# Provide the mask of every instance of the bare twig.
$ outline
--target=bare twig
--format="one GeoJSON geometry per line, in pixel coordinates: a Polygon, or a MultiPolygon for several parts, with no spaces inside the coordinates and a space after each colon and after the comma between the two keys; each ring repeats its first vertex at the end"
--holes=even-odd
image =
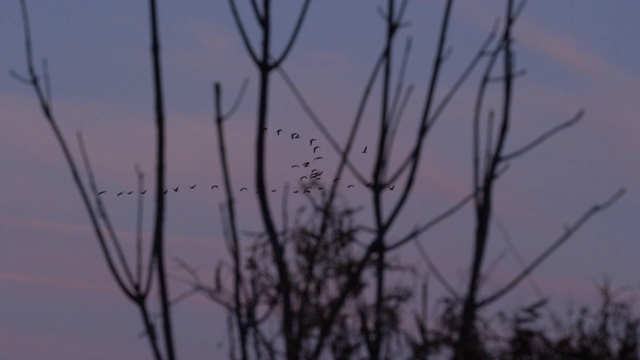
{"type": "Polygon", "coordinates": [[[520,273],[505,286],[491,295],[477,302],[478,308],[491,304],[506,294],[510,291],[532,272],[554,252],[569,239],[586,223],[590,220],[590,218],[600,212],[605,210],[616,202],[622,197],[626,190],[623,188],[615,192],[612,196],[602,203],[594,205],[581,216],[571,225],[564,229],[564,233],[547,248],[520,273]]]}
{"type": "MultiPolygon", "coordinates": [[[[420,241],[419,236],[415,236],[417,237],[412,238],[421,257],[422,257],[430,271],[433,273],[437,280],[441,285],[449,294],[455,301],[461,297],[450,284],[438,269],[434,262],[433,262],[424,248],[420,241]]],[[[424,307],[424,313],[426,313],[426,307],[424,307]]]]}
{"type": "Polygon", "coordinates": [[[503,155],[501,158],[502,161],[509,161],[526,153],[532,150],[539,145],[556,134],[561,131],[569,128],[576,124],[580,121],[584,114],[584,110],[580,109],[574,117],[550,129],[539,136],[528,144],[524,146],[519,149],[507,154],[503,155]]]}

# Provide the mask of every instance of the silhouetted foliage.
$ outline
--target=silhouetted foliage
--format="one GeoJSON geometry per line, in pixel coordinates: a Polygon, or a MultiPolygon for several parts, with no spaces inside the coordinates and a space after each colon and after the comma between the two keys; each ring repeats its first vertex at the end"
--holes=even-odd
{"type": "MultiPolygon", "coordinates": [[[[488,318],[484,315],[479,316],[475,337],[480,340],[474,344],[477,359],[519,360],[635,360],[640,358],[639,335],[640,317],[633,310],[634,299],[621,296],[606,282],[598,286],[601,304],[595,309],[584,306],[577,308],[569,307],[564,318],[557,318],[549,308],[549,302],[545,299],[519,308],[510,312],[502,311],[488,318]]],[[[460,304],[450,299],[440,299],[442,305],[437,316],[438,321],[430,328],[418,318],[415,319],[418,331],[407,335],[407,344],[411,351],[410,359],[440,359],[448,357],[455,349],[457,335],[456,331],[460,324],[460,304]]]]}

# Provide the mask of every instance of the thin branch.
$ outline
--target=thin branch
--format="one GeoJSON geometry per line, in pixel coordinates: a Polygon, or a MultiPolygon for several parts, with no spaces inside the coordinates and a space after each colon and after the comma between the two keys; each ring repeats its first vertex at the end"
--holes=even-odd
{"type": "Polygon", "coordinates": [[[435,264],[428,255],[426,251],[420,241],[419,236],[417,236],[412,238],[420,255],[423,259],[427,265],[427,266],[434,275],[436,279],[441,285],[450,295],[454,299],[459,299],[460,296],[440,272],[435,264]]]}
{"type": "MultiPolygon", "coordinates": [[[[501,234],[503,239],[507,245],[511,253],[512,253],[523,270],[525,269],[527,265],[519,251],[517,249],[506,228],[505,227],[495,214],[493,218],[498,230],[501,234]]],[[[547,298],[544,294],[533,277],[529,276],[528,280],[530,284],[537,296],[541,298],[547,298]]]]}
{"type": "MultiPolygon", "coordinates": [[[[313,110],[293,81],[282,67],[281,67],[276,70],[299,103],[302,109],[327,140],[336,152],[341,155],[345,153],[346,149],[343,150],[331,133],[325,126],[313,110]]],[[[350,161],[346,157],[345,161],[346,165],[353,174],[358,178],[364,181],[364,177],[350,161]]]]}
{"type": "MultiPolygon", "coordinates": [[[[485,157],[488,157],[483,164],[480,159],[481,152],[480,135],[480,125],[482,112],[482,108],[484,101],[484,97],[488,84],[487,78],[488,79],[498,58],[500,52],[503,47],[503,43],[499,43],[491,53],[482,77],[477,94],[474,108],[472,130],[473,134],[472,138],[473,158],[473,188],[478,189],[482,188],[481,181],[481,175],[487,171],[485,168],[483,171],[483,165],[488,166],[490,155],[486,155],[492,152],[489,150],[485,151],[485,157]]],[[[476,203],[481,202],[481,194],[479,191],[476,195],[476,203]]],[[[490,149],[493,144],[488,144],[486,148],[490,149]]],[[[493,119],[493,115],[491,114],[490,118],[493,119]]],[[[486,142],[490,142],[488,138],[486,142]]]]}
{"type": "MultiPolygon", "coordinates": [[[[236,5],[235,0],[229,0],[229,4],[232,11],[233,18],[240,33],[244,44],[247,51],[254,62],[257,63],[259,62],[256,54],[254,51],[245,29],[238,12],[236,5]]],[[[262,23],[263,20],[260,20],[261,26],[265,27],[262,23]]],[[[258,19],[262,19],[259,16],[258,19]]]]}
{"type": "Polygon", "coordinates": [[[397,113],[399,104],[401,100],[404,87],[404,81],[406,74],[406,68],[407,70],[409,56],[411,52],[412,46],[412,42],[411,38],[408,38],[405,44],[405,48],[401,59],[401,63],[397,83],[395,89],[394,95],[391,104],[389,112],[387,115],[389,119],[395,119],[396,122],[399,121],[399,117],[397,113]]]}
{"type": "MultiPolygon", "coordinates": [[[[432,125],[446,107],[446,106],[465,82],[477,65],[481,59],[485,56],[486,50],[496,37],[497,31],[497,26],[498,22],[497,21],[492,31],[476,53],[474,57],[456,81],[450,90],[445,95],[442,100],[434,110],[428,122],[432,125]]],[[[410,153],[390,178],[389,182],[394,183],[412,162],[413,157],[416,150],[410,153]]]]}
{"type": "Polygon", "coordinates": [[[27,77],[22,77],[15,72],[11,72],[14,78],[31,86],[35,93],[45,119],[49,124],[60,147],[71,172],[73,180],[79,192],[97,238],[108,267],[118,286],[129,299],[133,301],[134,299],[133,295],[121,277],[114,263],[100,226],[94,209],[89,198],[88,192],[83,183],[72,155],[64,138],[58,126],[49,104],[40,85],[33,61],[29,19],[26,0],[20,0],[25,40],[25,47],[27,62],[27,77]]]}
{"type": "Polygon", "coordinates": [[[297,21],[293,31],[282,53],[278,59],[272,64],[271,63],[271,68],[278,68],[286,58],[290,52],[301,29],[305,16],[307,13],[308,8],[311,1],[309,0],[305,0],[301,11],[297,19],[297,21]]]}
{"type": "MultiPolygon", "coordinates": [[[[217,129],[220,158],[227,200],[227,205],[228,221],[227,226],[230,245],[229,248],[233,258],[234,276],[234,304],[233,313],[235,316],[240,337],[240,347],[243,360],[248,359],[247,350],[247,330],[242,311],[241,288],[243,283],[243,279],[241,269],[241,252],[237,230],[235,207],[231,182],[231,175],[228,167],[225,140],[223,129],[224,118],[222,108],[222,91],[219,83],[215,83],[214,88],[215,122],[217,129]]],[[[225,116],[230,116],[239,105],[247,83],[246,79],[243,86],[232,107],[233,111],[229,111],[225,116]]]]}
{"type": "Polygon", "coordinates": [[[137,208],[136,231],[136,280],[135,285],[139,290],[142,283],[142,269],[143,265],[142,256],[142,251],[143,215],[144,205],[143,194],[144,182],[144,174],[141,170],[138,164],[135,164],[135,171],[137,175],[138,183],[138,192],[137,196],[138,200],[137,208]]]}
{"type": "Polygon", "coordinates": [[[501,289],[481,300],[477,302],[477,308],[481,308],[494,302],[506,294],[510,291],[532,272],[555,251],[575,234],[583,225],[589,221],[591,217],[600,212],[605,210],[616,202],[622,197],[626,190],[624,188],[620,189],[604,202],[593,206],[588,210],[570,226],[565,229],[564,233],[545,250],[520,273],[501,289]]]}
{"type": "Polygon", "coordinates": [[[260,9],[259,8],[257,2],[257,0],[251,0],[250,3],[255,16],[259,23],[261,27],[264,27],[264,16],[260,9]]]}
{"type": "MultiPolygon", "coordinates": [[[[90,162],[82,136],[80,132],[76,132],[77,139],[85,168],[88,175],[89,187],[97,201],[101,201],[98,192],[90,162]]],[[[112,242],[121,265],[124,270],[125,275],[130,284],[136,284],[129,267],[123,251],[120,245],[120,242],[112,228],[110,223],[107,222],[107,226],[112,242]]],[[[127,288],[127,293],[130,297],[134,296],[132,291],[127,288]]]]}
{"type": "Polygon", "coordinates": [[[221,115],[222,121],[223,121],[233,116],[238,109],[242,101],[247,88],[248,87],[249,79],[244,79],[240,89],[230,109],[223,115],[221,115]]]}
{"type": "Polygon", "coordinates": [[[415,147],[412,156],[411,166],[409,172],[406,183],[402,190],[400,197],[393,207],[385,222],[387,227],[393,222],[399,214],[412,189],[415,179],[421,154],[421,150],[430,126],[428,119],[430,114],[435,96],[435,91],[437,86],[442,64],[442,55],[446,40],[453,1],[449,0],[446,4],[443,16],[434,63],[422,114],[415,147]]]}
{"type": "Polygon", "coordinates": [[[47,63],[47,59],[43,59],[42,62],[42,72],[44,83],[44,92],[46,96],[46,100],[50,108],[53,104],[52,99],[52,93],[49,75],[47,63]]]}
{"type": "Polygon", "coordinates": [[[471,193],[466,196],[457,203],[442,213],[423,225],[416,228],[404,237],[393,244],[387,246],[386,249],[389,250],[394,250],[402,246],[420,235],[426,231],[432,228],[456,213],[457,211],[461,209],[474,198],[475,193],[471,193]]]}
{"type": "Polygon", "coordinates": [[[580,121],[584,114],[584,110],[580,109],[574,117],[552,128],[541,135],[526,145],[517,150],[514,151],[501,157],[501,161],[509,161],[526,153],[532,150],[539,145],[559,132],[569,128],[576,124],[580,121]]]}

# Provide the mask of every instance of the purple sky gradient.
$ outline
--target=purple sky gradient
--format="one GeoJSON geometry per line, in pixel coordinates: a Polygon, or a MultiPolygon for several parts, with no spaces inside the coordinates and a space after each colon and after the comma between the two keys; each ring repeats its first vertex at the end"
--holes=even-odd
{"type": "MultiPolygon", "coordinates": [[[[614,207],[594,218],[536,272],[534,279],[562,310],[567,301],[593,304],[597,296],[592,284],[606,276],[635,295],[639,289],[637,269],[640,202],[638,157],[640,153],[640,76],[639,3],[584,0],[580,2],[530,1],[515,29],[517,64],[528,71],[515,85],[514,128],[506,148],[513,149],[585,108],[583,121],[514,163],[497,187],[496,214],[525,258],[530,260],[562,233],[563,226],[623,186],[629,191],[614,207]]],[[[24,72],[24,54],[18,1],[0,1],[0,66],[1,162],[0,191],[0,339],[3,357],[21,359],[150,359],[137,313],[119,292],[108,274],[79,197],[50,129],[40,114],[32,90],[9,77],[9,69],[24,72]]],[[[135,199],[115,196],[116,192],[135,188],[134,162],[140,164],[152,185],[154,131],[146,6],[140,1],[67,1],[34,1],[29,4],[36,58],[47,57],[53,86],[54,109],[65,135],[79,157],[73,134],[82,130],[104,198],[126,248],[133,250],[135,231],[135,199]]],[[[235,188],[253,187],[253,151],[256,77],[233,24],[226,2],[218,1],[160,2],[162,50],[168,119],[168,184],[182,190],[169,196],[166,228],[170,257],[178,256],[210,275],[218,259],[226,258],[218,212],[223,193],[207,190],[221,180],[212,116],[212,81],[221,81],[227,108],[244,78],[251,79],[245,103],[227,126],[235,188]]],[[[306,25],[285,67],[328,127],[342,143],[375,56],[381,50],[382,22],[372,1],[318,1],[312,4],[306,25]]],[[[478,84],[477,72],[446,110],[424,148],[425,156],[410,202],[394,233],[427,221],[471,191],[471,107],[478,84]]],[[[309,160],[308,138],[317,137],[324,171],[330,179],[337,157],[276,76],[268,130],[268,187],[279,189],[271,198],[278,214],[283,185],[295,183],[302,172],[289,166],[309,160]],[[298,131],[302,139],[293,143],[286,135],[298,131]],[[286,129],[280,137],[274,135],[277,128],[286,129]]],[[[438,2],[410,2],[408,16],[411,25],[402,36],[412,35],[414,48],[407,76],[417,87],[396,142],[395,164],[411,145],[432,59],[442,5],[438,2]]],[[[178,351],[182,359],[197,359],[221,353],[217,343],[226,341],[222,309],[197,296],[175,307],[178,351]]],[[[475,1],[456,4],[449,43],[453,50],[444,70],[441,89],[447,89],[483,41],[496,18],[504,13],[497,1],[475,1]]],[[[425,246],[453,285],[461,288],[471,249],[472,215],[469,207],[421,238],[425,246]]],[[[242,230],[260,229],[253,191],[237,195],[242,230]]],[[[298,7],[276,1],[276,46],[281,46],[298,7]]],[[[520,269],[513,256],[505,257],[486,284],[486,291],[498,288],[520,269]]],[[[369,107],[365,127],[356,140],[356,149],[374,145],[377,104],[369,107]]],[[[525,285],[499,305],[509,307],[535,298],[529,284],[525,285]]],[[[369,199],[361,187],[344,192],[351,205],[365,204],[369,199]]],[[[489,260],[508,247],[494,228],[489,260]]],[[[371,157],[356,152],[354,160],[363,173],[370,174],[371,157]]],[[[422,267],[410,245],[399,257],[422,267]]],[[[147,237],[151,225],[151,196],[145,204],[147,237]]],[[[175,295],[185,288],[176,280],[170,284],[175,295]]],[[[293,197],[291,209],[304,202],[293,197]]],[[[371,211],[365,210],[361,216],[366,222],[371,211]]]]}

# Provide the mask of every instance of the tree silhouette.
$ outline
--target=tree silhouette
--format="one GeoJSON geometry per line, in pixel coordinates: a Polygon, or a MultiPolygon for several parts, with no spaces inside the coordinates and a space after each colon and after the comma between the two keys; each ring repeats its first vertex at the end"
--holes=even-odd
{"type": "MultiPolygon", "coordinates": [[[[393,145],[415,85],[405,85],[411,39],[397,52],[398,33],[407,25],[405,18],[408,1],[387,1],[385,8],[378,8],[386,27],[383,43],[357,105],[346,140],[342,145],[325,126],[283,65],[300,35],[311,0],[304,0],[280,51],[273,49],[275,28],[271,0],[250,1],[250,17],[241,13],[235,0],[228,2],[243,45],[256,70],[258,79],[255,124],[255,188],[234,190],[224,127],[241,104],[248,84],[246,80],[229,111],[223,111],[223,86],[216,82],[213,87],[214,119],[226,201],[221,207],[225,240],[231,261],[218,263],[213,284],[202,281],[199,272],[185,261],[177,260],[193,293],[202,293],[228,311],[229,353],[230,359],[387,359],[403,357],[421,359],[449,352],[453,360],[492,358],[540,358],[551,351],[558,356],[613,356],[608,327],[612,307],[620,311],[617,356],[623,360],[637,357],[637,322],[625,306],[612,302],[609,290],[601,292],[606,303],[600,311],[598,332],[586,332],[579,328],[568,341],[557,341],[528,325],[544,302],[528,306],[507,321],[511,326],[508,350],[495,350],[484,345],[494,332],[481,310],[509,293],[589,219],[621,198],[623,189],[586,211],[537,257],[501,289],[483,297],[480,292],[485,270],[497,181],[506,172],[511,162],[580,120],[583,111],[520,147],[508,152],[507,142],[512,124],[513,83],[519,75],[514,58],[513,30],[526,2],[507,0],[505,14],[449,88],[444,90],[440,80],[446,58],[453,0],[445,2],[426,89],[420,112],[411,125],[415,135],[407,153],[396,154],[393,145]],[[407,204],[419,181],[417,176],[428,136],[459,89],[484,64],[476,99],[472,107],[472,184],[469,194],[412,230],[399,226],[399,219],[407,213],[407,204]],[[273,81],[282,81],[290,92],[292,102],[300,106],[322,136],[308,142],[314,154],[321,147],[313,142],[325,141],[340,159],[326,185],[320,178],[326,170],[313,169],[295,192],[306,199],[309,213],[298,212],[289,224],[288,186],[282,192],[282,221],[278,221],[270,195],[277,189],[267,188],[267,144],[273,81]],[[464,293],[457,293],[420,246],[420,236],[470,203],[476,215],[472,257],[464,293]],[[421,269],[403,263],[393,256],[411,242],[418,245],[428,270],[449,294],[440,300],[444,309],[437,315],[436,327],[429,323],[425,304],[414,315],[415,331],[407,331],[403,316],[416,296],[413,289],[399,281],[406,275],[413,279],[421,269]],[[234,195],[255,193],[261,221],[261,231],[250,235],[250,245],[242,246],[234,195]],[[364,223],[355,216],[364,209],[351,207],[341,193],[357,185],[369,192],[373,223],[364,223]],[[358,151],[354,140],[367,119],[365,110],[377,105],[377,140],[358,151]],[[489,86],[501,86],[499,102],[488,104],[485,95],[489,86]],[[374,164],[364,171],[354,160],[355,155],[369,154],[374,164]],[[344,186],[341,179],[348,172],[358,183],[344,186]],[[256,35],[249,32],[248,18],[257,24],[256,35]],[[390,161],[393,153],[401,159],[397,167],[390,161]],[[372,106],[374,92],[379,91],[380,101],[372,106]],[[581,351],[584,342],[594,345],[581,351]],[[392,190],[395,198],[384,197],[392,190]]],[[[62,150],[89,217],[109,270],[123,293],[138,308],[155,359],[176,359],[164,233],[165,201],[165,116],[156,1],[149,0],[156,137],[155,210],[152,247],[144,254],[141,243],[142,201],[144,176],[138,167],[138,234],[134,265],[128,263],[101,198],[82,137],[78,135],[87,181],[83,178],[53,113],[47,69],[35,70],[26,1],[21,0],[25,37],[27,75],[12,74],[18,80],[31,86],[62,150]],[[148,307],[153,283],[157,285],[162,337],[158,335],[148,307]]],[[[426,304],[428,292],[426,282],[420,295],[426,304]]],[[[292,132],[288,140],[297,141],[301,134],[292,132]]],[[[301,165],[312,168],[311,161],[301,165]]]]}

